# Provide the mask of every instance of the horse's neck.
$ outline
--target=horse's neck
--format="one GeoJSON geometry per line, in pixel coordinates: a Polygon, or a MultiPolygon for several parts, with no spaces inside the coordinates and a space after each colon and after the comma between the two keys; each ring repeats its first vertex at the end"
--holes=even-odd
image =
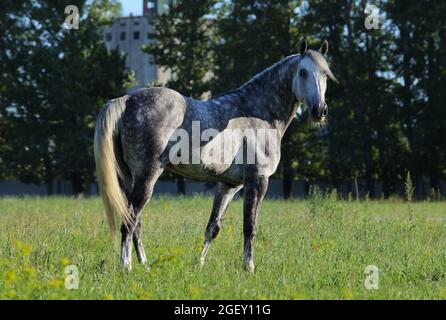
{"type": "Polygon", "coordinates": [[[284,133],[295,114],[297,109],[297,101],[292,91],[292,80],[295,74],[299,56],[290,56],[270,67],[254,77],[240,88],[241,94],[245,99],[246,106],[242,106],[245,112],[255,117],[265,118],[276,126],[284,133]]]}

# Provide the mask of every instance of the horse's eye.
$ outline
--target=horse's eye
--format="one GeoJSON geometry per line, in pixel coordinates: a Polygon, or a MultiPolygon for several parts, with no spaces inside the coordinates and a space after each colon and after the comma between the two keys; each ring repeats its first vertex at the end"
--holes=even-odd
{"type": "Polygon", "coordinates": [[[305,69],[301,69],[300,71],[299,69],[299,75],[304,78],[307,76],[307,71],[305,69]]]}

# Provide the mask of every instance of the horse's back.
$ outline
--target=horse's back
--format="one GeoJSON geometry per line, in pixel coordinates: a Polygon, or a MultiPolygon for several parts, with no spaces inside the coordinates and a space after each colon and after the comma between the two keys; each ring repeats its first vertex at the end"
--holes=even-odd
{"type": "Polygon", "coordinates": [[[168,113],[173,111],[177,114],[179,110],[184,112],[186,103],[184,97],[179,93],[171,89],[163,87],[152,87],[148,88],[143,88],[138,90],[130,96],[126,103],[126,113],[130,113],[133,111],[163,114],[165,118],[167,112],[168,113]]]}

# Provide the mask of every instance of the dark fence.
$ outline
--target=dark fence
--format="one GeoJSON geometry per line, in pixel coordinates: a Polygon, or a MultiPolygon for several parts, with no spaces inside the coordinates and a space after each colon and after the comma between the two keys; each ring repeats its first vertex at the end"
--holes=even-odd
{"type": "MultiPolygon", "coordinates": [[[[0,182],[0,196],[21,196],[25,195],[36,196],[43,196],[47,195],[47,187],[44,185],[27,184],[16,181],[7,180],[0,182]]],[[[292,198],[305,198],[313,187],[316,187],[324,192],[331,192],[334,188],[333,183],[325,182],[297,180],[293,182],[292,193],[292,198]]],[[[336,189],[339,196],[343,198],[351,197],[356,199],[357,193],[361,199],[367,196],[365,190],[363,181],[357,181],[358,189],[354,180],[349,180],[338,184],[336,189]]],[[[215,188],[215,184],[201,182],[187,181],[186,186],[187,195],[201,194],[204,195],[212,195],[215,188]]],[[[154,196],[173,196],[177,195],[177,187],[176,182],[159,180],[156,185],[154,192],[154,196]]],[[[432,199],[439,199],[446,198],[446,181],[440,181],[440,187],[436,190],[432,190],[429,186],[428,180],[422,186],[421,194],[432,199]]],[[[272,179],[270,182],[267,197],[272,198],[283,198],[283,186],[281,180],[272,179]]],[[[57,180],[53,183],[54,195],[72,195],[71,184],[65,181],[57,180]]],[[[374,197],[382,197],[382,186],[378,181],[375,185],[374,197]]],[[[405,193],[404,184],[402,183],[397,186],[395,194],[397,196],[403,197],[405,193]]],[[[97,195],[97,188],[95,184],[92,184],[89,189],[89,195],[97,195]]]]}

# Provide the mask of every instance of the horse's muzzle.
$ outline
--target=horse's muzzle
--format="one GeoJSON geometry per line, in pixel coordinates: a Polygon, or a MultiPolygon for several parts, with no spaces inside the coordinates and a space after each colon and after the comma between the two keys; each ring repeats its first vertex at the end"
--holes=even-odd
{"type": "Polygon", "coordinates": [[[311,117],[313,121],[318,122],[322,121],[328,114],[328,107],[326,103],[321,103],[323,104],[317,104],[312,106],[311,111],[311,117]]]}

